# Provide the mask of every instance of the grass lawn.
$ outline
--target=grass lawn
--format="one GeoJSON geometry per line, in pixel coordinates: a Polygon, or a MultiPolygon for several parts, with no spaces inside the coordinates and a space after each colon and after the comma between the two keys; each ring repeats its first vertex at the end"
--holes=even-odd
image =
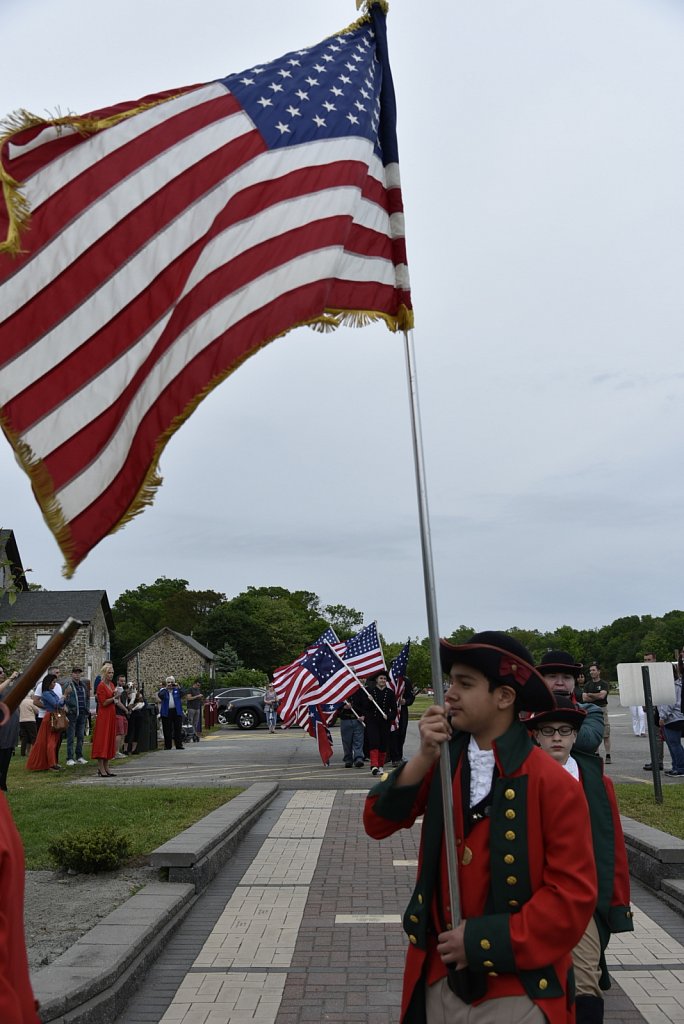
{"type": "MultiPolygon", "coordinates": [[[[43,869],[55,867],[46,853],[49,842],[68,830],[112,825],[118,826],[129,836],[135,860],[148,854],[154,849],[199,819],[239,794],[242,790],[233,788],[156,788],[111,786],[104,780],[92,786],[72,786],[70,782],[81,777],[91,777],[96,771],[94,764],[65,769],[61,772],[27,772],[25,766],[25,759],[14,755],[8,776],[9,801],[14,819],[23,840],[27,869],[43,869]]],[[[87,745],[84,757],[90,754],[87,745]]]]}
{"type": "Polygon", "coordinates": [[[435,703],[434,697],[421,694],[416,697],[414,702],[409,708],[409,716],[410,720],[418,720],[427,708],[435,703]]]}
{"type": "Polygon", "coordinates": [[[615,784],[620,813],[674,836],[684,839],[684,785],[663,785],[663,804],[656,804],[652,785],[630,784],[615,784]]]}

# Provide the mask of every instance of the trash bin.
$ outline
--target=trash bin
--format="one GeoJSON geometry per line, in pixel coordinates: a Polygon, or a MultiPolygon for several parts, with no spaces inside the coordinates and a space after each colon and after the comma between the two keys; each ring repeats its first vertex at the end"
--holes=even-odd
{"type": "Polygon", "coordinates": [[[141,710],[141,715],[139,729],[137,750],[141,753],[157,749],[156,724],[156,708],[148,706],[141,710]]]}

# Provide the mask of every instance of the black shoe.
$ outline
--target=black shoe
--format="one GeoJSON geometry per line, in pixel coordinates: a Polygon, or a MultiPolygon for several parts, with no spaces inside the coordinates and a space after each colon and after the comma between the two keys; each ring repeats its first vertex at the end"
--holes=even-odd
{"type": "MultiPolygon", "coordinates": [[[[652,771],[653,769],[653,765],[652,763],[648,763],[643,766],[643,770],[648,771],[652,771]]],[[[663,771],[663,765],[661,762],[658,766],[659,771],[663,771]]]]}
{"type": "Polygon", "coordinates": [[[359,760],[355,762],[354,763],[354,767],[357,768],[364,768],[364,764],[363,760],[359,760]]]}
{"type": "Polygon", "coordinates": [[[346,768],[350,768],[352,767],[352,763],[350,762],[344,762],[344,767],[346,768]]]}
{"type": "Polygon", "coordinates": [[[186,748],[182,745],[176,747],[177,750],[183,750],[186,748]]]}

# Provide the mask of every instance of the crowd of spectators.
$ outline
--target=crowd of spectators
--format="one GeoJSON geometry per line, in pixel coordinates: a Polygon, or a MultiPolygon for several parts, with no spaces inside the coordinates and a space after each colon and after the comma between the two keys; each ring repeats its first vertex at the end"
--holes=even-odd
{"type": "MultiPolygon", "coordinates": [[[[125,758],[156,746],[159,733],[165,749],[184,749],[185,742],[199,742],[202,735],[204,697],[199,679],[184,689],[169,675],[159,689],[147,698],[143,689],[122,675],[115,677],[112,663],[105,663],[93,682],[84,676],[82,667],[74,665],[65,677],[59,664],[51,666],[45,676],[26,696],[6,723],[0,727],[0,791],[7,791],[7,773],[12,756],[16,753],[26,760],[26,768],[31,771],[58,771],[90,763],[84,754],[85,738],[92,734],[91,760],[97,761],[99,778],[112,777],[109,761],[125,758]],[[65,764],[60,764],[60,753],[66,748],[65,764]]],[[[0,695],[14,683],[20,673],[16,670],[7,676],[0,666],[0,695]]]]}

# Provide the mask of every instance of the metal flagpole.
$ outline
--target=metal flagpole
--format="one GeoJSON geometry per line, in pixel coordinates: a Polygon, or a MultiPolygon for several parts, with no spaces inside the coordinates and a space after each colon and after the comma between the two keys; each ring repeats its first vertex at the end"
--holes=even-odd
{"type": "MultiPolygon", "coordinates": [[[[439,636],[429,518],[425,479],[423,450],[413,342],[413,331],[405,331],[404,335],[412,430],[424,579],[430,646],[432,677],[432,686],[436,703],[442,708],[445,704],[440,658],[439,636]]],[[[448,742],[443,742],[440,754],[440,768],[445,841],[449,887],[449,899],[452,927],[456,927],[461,921],[460,894],[459,890],[453,821],[452,777],[448,742]]]]}

